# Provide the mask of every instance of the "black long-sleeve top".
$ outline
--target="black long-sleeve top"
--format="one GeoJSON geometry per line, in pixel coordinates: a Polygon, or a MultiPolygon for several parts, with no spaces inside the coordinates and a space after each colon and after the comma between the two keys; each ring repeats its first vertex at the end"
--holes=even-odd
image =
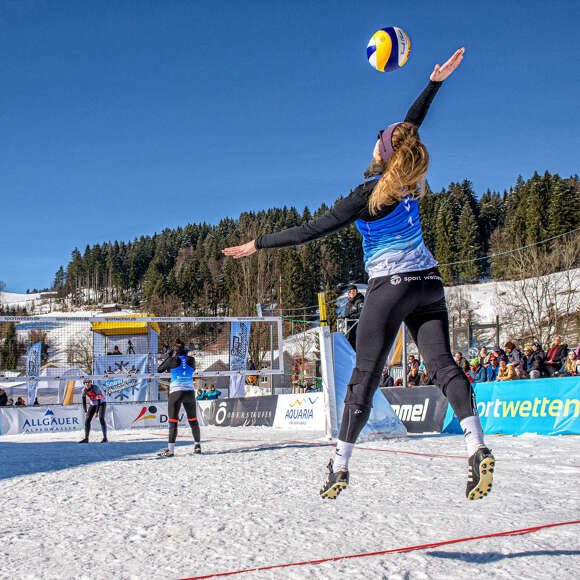
{"type": "MultiPolygon", "coordinates": [[[[291,246],[303,244],[341,230],[348,226],[358,219],[362,219],[366,221],[376,221],[391,213],[397,207],[397,203],[383,207],[377,214],[371,215],[368,209],[368,199],[376,184],[375,180],[364,182],[354,189],[347,197],[338,201],[330,211],[313,221],[278,232],[259,236],[254,242],[256,249],[274,248],[291,246]]],[[[411,106],[406,115],[404,121],[420,127],[424,120],[430,106],[442,83],[440,82],[430,81],[426,87],[411,106]]]]}

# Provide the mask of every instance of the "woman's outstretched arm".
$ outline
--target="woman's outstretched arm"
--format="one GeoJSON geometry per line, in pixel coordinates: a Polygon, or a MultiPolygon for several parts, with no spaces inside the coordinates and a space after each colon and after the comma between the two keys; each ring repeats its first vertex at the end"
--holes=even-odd
{"type": "Polygon", "coordinates": [[[462,61],[465,48],[462,47],[455,52],[450,59],[441,66],[436,64],[433,71],[430,76],[430,82],[410,108],[405,118],[405,122],[409,122],[418,127],[420,127],[437,92],[443,81],[452,74],[462,61]]]}
{"type": "Polygon", "coordinates": [[[367,199],[361,188],[357,188],[347,197],[337,202],[329,212],[318,218],[305,224],[277,232],[263,235],[252,241],[242,245],[222,249],[223,254],[237,258],[248,256],[254,253],[257,249],[286,247],[300,245],[339,231],[354,222],[358,217],[361,210],[366,207],[367,199]]]}

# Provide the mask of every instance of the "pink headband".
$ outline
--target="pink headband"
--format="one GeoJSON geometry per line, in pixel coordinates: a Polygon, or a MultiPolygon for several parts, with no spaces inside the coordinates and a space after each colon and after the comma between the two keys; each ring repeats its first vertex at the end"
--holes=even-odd
{"type": "Polygon", "coordinates": [[[379,143],[379,152],[382,159],[386,163],[392,155],[394,151],[392,143],[392,134],[396,126],[402,123],[398,122],[388,126],[386,130],[380,131],[378,135],[379,143]]]}

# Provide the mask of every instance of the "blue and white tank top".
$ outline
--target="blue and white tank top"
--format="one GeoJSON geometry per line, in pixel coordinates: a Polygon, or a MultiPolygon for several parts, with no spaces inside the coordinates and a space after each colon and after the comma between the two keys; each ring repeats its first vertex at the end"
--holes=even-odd
{"type": "Polygon", "coordinates": [[[177,391],[193,391],[195,388],[193,381],[194,368],[188,365],[187,364],[187,356],[180,355],[178,358],[181,360],[181,366],[171,369],[171,373],[170,392],[177,391]]]}
{"type": "Polygon", "coordinates": [[[436,266],[437,262],[424,243],[417,200],[409,195],[404,197],[394,210],[386,216],[375,221],[356,220],[355,224],[363,238],[363,244],[365,268],[370,278],[427,269],[436,266]]]}

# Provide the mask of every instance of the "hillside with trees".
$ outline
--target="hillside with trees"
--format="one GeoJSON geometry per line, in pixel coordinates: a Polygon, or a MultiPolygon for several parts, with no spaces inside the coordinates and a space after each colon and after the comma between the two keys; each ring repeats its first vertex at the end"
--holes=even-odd
{"type": "MultiPolygon", "coordinates": [[[[279,280],[281,276],[284,309],[315,305],[317,292],[326,288],[332,295],[340,284],[347,282],[366,282],[360,236],[354,225],[342,231],[304,246],[258,252],[246,260],[236,261],[222,256],[221,248],[243,243],[259,235],[302,224],[328,211],[328,207],[323,205],[317,209],[286,207],[243,213],[237,219],[227,218],[214,225],[204,223],[192,224],[130,241],[110,241],[73,250],[70,262],[56,273],[54,287],[62,298],[68,296],[73,305],[120,302],[143,308],[160,315],[255,315],[255,303],[279,303],[279,280]]],[[[513,187],[502,193],[487,191],[478,198],[470,181],[454,182],[439,192],[433,192],[426,184],[425,193],[419,202],[425,242],[441,265],[441,270],[446,286],[485,279],[515,279],[524,275],[531,264],[542,264],[541,273],[528,271],[529,275],[549,273],[577,266],[579,235],[569,236],[513,254],[506,254],[493,259],[473,260],[535,243],[580,227],[580,183],[576,175],[566,178],[546,172],[542,175],[536,173],[525,182],[520,176],[513,187]]]]}

